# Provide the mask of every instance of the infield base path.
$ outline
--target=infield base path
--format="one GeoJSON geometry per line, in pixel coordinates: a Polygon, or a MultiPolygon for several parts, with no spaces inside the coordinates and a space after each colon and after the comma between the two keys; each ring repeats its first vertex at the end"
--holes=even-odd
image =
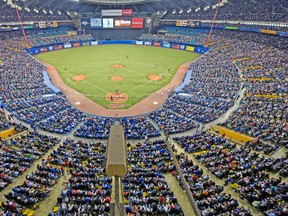
{"type": "Polygon", "coordinates": [[[89,114],[98,115],[96,116],[115,117],[116,115],[119,117],[132,116],[145,114],[153,111],[160,107],[164,103],[168,97],[169,93],[173,91],[176,88],[182,83],[190,64],[197,59],[194,59],[180,66],[175,75],[169,84],[165,86],[161,89],[147,97],[138,103],[127,109],[107,109],[99,105],[90,99],[65,84],[62,80],[55,67],[45,62],[41,61],[47,68],[47,71],[51,79],[53,85],[60,89],[66,96],[69,102],[78,109],[89,114]],[[77,103],[79,105],[74,105],[77,103]]]}

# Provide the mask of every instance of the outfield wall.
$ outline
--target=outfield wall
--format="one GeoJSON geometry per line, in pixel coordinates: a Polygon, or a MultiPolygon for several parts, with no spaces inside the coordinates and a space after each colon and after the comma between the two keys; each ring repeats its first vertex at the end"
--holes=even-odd
{"type": "Polygon", "coordinates": [[[131,40],[101,40],[97,41],[77,41],[62,43],[45,45],[43,46],[33,47],[29,49],[26,51],[32,55],[43,53],[51,51],[77,47],[86,46],[106,45],[111,44],[126,44],[144,46],[151,46],[169,48],[187,51],[194,52],[202,54],[206,53],[209,49],[209,48],[202,46],[195,46],[188,44],[178,43],[174,43],[158,41],[151,41],[131,40]]]}

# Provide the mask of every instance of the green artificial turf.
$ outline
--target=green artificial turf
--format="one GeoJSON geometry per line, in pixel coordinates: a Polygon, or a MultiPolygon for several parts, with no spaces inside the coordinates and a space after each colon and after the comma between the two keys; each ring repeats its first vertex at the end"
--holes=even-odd
{"type": "Polygon", "coordinates": [[[39,54],[37,58],[55,66],[65,84],[76,90],[105,108],[109,108],[110,103],[105,99],[105,95],[110,92],[117,91],[128,94],[129,98],[125,103],[125,108],[129,108],[154,92],[160,89],[171,81],[179,66],[198,57],[200,55],[192,52],[171,49],[147,46],[125,45],[102,45],[100,46],[89,46],[78,48],[61,50],[39,54]],[[153,74],[162,75],[162,80],[157,82],[148,79],[148,74],[153,74]],[[83,74],[87,77],[82,81],[73,81],[72,76],[83,74]],[[111,80],[111,76],[122,76],[124,80],[116,82],[111,80]],[[125,68],[115,69],[110,67],[114,64],[121,64],[125,68]]]}

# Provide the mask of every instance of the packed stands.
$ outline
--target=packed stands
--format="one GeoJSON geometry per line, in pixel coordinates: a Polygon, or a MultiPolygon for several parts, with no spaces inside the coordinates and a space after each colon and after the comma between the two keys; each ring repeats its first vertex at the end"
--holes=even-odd
{"type": "MultiPolygon", "coordinates": [[[[60,14],[56,12],[52,14],[50,13],[43,13],[42,11],[36,12],[31,8],[30,12],[26,11],[23,6],[23,9],[18,11],[20,12],[22,22],[23,21],[50,21],[71,20],[71,18],[63,11],[62,10],[60,14]]],[[[6,4],[4,4],[1,8],[0,22],[6,23],[9,22],[18,22],[18,19],[17,14],[15,9],[10,6],[6,4]]],[[[18,0],[17,4],[20,4],[22,7],[22,2],[18,0]]],[[[33,5],[29,5],[30,8],[33,5]]]]}
{"type": "Polygon", "coordinates": [[[180,115],[165,107],[163,107],[151,113],[150,113],[149,117],[155,122],[156,122],[160,129],[164,130],[165,133],[171,134],[183,132],[190,130],[196,127],[196,123],[192,121],[192,120],[180,115]]]}
{"type": "Polygon", "coordinates": [[[61,195],[57,199],[58,214],[73,215],[76,213],[82,215],[87,214],[91,214],[96,212],[99,215],[107,215],[110,210],[110,205],[112,189],[112,178],[105,175],[105,153],[106,145],[102,143],[91,143],[75,142],[72,140],[66,140],[53,154],[51,158],[51,162],[54,161],[59,165],[64,165],[70,169],[71,177],[68,181],[68,183],[65,188],[61,191],[61,195]]]}
{"type": "MultiPolygon", "coordinates": [[[[286,0],[281,0],[277,1],[277,5],[273,0],[257,0],[253,1],[247,0],[242,1],[234,0],[228,0],[230,2],[219,8],[219,12],[217,16],[217,20],[233,20],[256,21],[264,21],[275,22],[280,21],[285,22],[288,18],[287,12],[288,4],[286,0]]],[[[164,17],[164,19],[189,19],[212,20],[215,12],[211,5],[209,9],[205,11],[202,9],[208,5],[203,5],[200,10],[201,11],[196,12],[193,10],[188,14],[186,9],[183,13],[179,13],[179,8],[174,14],[174,9],[171,9],[164,17]]],[[[215,1],[213,1],[212,4],[215,4],[215,1]]]]}
{"type": "Polygon", "coordinates": [[[31,166],[33,162],[39,159],[60,140],[49,136],[39,134],[36,132],[30,132],[25,135],[20,136],[9,140],[3,141],[1,145],[0,155],[1,159],[0,167],[1,171],[0,180],[0,190],[2,190],[9,184],[13,181],[13,179],[22,174],[31,166]]]}
{"type": "MultiPolygon", "coordinates": [[[[176,156],[181,169],[186,180],[189,185],[191,191],[198,207],[202,215],[230,215],[243,215],[252,216],[251,211],[239,206],[238,200],[232,197],[232,195],[227,193],[223,192],[223,186],[217,185],[214,181],[210,179],[209,175],[204,175],[202,170],[199,166],[194,164],[193,161],[188,159],[188,157],[183,154],[177,154],[176,156]]],[[[174,173],[175,177],[180,181],[180,176],[176,173],[174,173]]]]}
{"type": "Polygon", "coordinates": [[[183,212],[177,201],[177,200],[166,181],[163,173],[175,171],[175,167],[171,160],[170,154],[166,147],[164,141],[159,140],[152,142],[147,142],[143,144],[139,143],[135,146],[128,144],[128,162],[131,167],[131,171],[123,179],[123,194],[126,204],[126,213],[128,214],[132,213],[147,214],[163,214],[168,215],[170,214],[183,215],[183,212]],[[128,204],[129,195],[132,206],[132,209],[128,204]]]}
{"type": "Polygon", "coordinates": [[[237,147],[234,145],[227,145],[225,139],[220,139],[214,147],[207,152],[196,156],[197,159],[206,166],[208,170],[218,177],[225,180],[225,184],[236,190],[241,198],[247,199],[249,203],[267,215],[272,212],[279,212],[279,216],[283,210],[283,202],[285,202],[287,191],[287,184],[280,178],[269,177],[269,173],[265,170],[272,167],[271,163],[257,153],[251,152],[251,150],[245,148],[245,146],[241,147],[237,147]]]}

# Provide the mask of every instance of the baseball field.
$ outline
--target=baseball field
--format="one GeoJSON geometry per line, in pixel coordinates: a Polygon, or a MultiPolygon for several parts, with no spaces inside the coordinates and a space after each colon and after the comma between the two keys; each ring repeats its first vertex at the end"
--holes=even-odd
{"type": "Polygon", "coordinates": [[[200,56],[192,52],[163,48],[146,46],[126,45],[103,45],[101,46],[87,46],[79,48],[61,50],[39,54],[37,58],[54,66],[57,70],[64,83],[105,108],[128,108],[142,100],[149,95],[153,93],[170,83],[173,77],[178,70],[179,66],[200,56]]]}

